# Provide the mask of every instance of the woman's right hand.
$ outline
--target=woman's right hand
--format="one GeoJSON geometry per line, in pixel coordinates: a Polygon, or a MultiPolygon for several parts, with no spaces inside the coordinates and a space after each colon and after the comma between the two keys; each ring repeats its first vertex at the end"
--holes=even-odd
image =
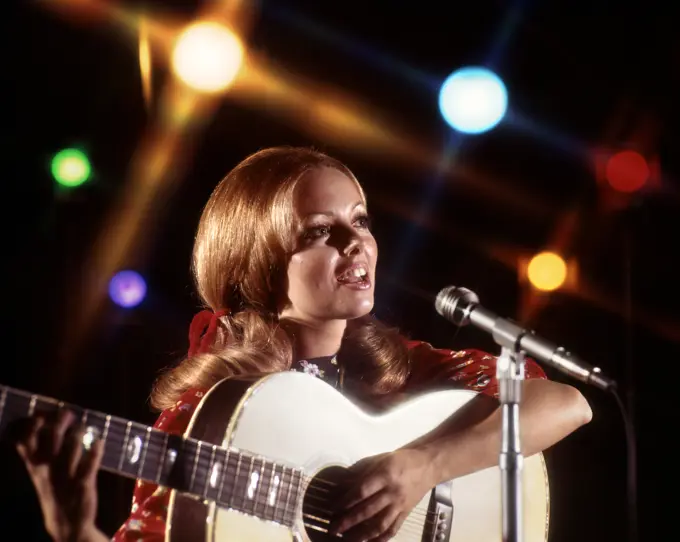
{"type": "Polygon", "coordinates": [[[95,527],[97,507],[97,491],[96,478],[103,453],[103,442],[96,440],[87,452],[82,445],[82,431],[75,421],[74,413],[62,409],[58,413],[50,415],[36,415],[31,418],[27,433],[16,443],[17,451],[25,463],[29,475],[37,492],[47,532],[57,542],[79,542],[107,540],[106,536],[95,527]]]}

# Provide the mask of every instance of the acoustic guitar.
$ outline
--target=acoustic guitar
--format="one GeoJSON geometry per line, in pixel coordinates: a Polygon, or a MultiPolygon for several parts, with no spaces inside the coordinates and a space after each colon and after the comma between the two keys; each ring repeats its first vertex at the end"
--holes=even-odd
{"type": "MultiPolygon", "coordinates": [[[[124,476],[150,481],[172,489],[166,531],[167,542],[203,541],[218,542],[316,542],[338,539],[326,533],[332,512],[333,490],[341,484],[346,468],[367,457],[393,451],[429,433],[468,403],[477,393],[465,390],[440,390],[417,395],[388,410],[377,414],[356,404],[320,379],[299,372],[284,372],[256,378],[232,378],[221,381],[203,396],[183,437],[171,435],[148,426],[0,385],[0,437],[13,420],[66,406],[76,412],[86,430],[82,441],[86,449],[96,438],[105,441],[102,469],[124,476]]],[[[500,542],[501,538],[501,504],[500,469],[493,467],[441,484],[428,492],[403,523],[394,541],[500,542]]],[[[545,542],[548,536],[549,504],[548,478],[542,453],[525,458],[523,474],[523,501],[524,541],[545,542]]]]}

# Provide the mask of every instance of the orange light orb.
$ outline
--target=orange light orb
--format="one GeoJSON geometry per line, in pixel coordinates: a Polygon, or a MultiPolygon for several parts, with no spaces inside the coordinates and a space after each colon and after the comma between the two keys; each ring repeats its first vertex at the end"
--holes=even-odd
{"type": "Polygon", "coordinates": [[[543,291],[551,291],[555,290],[563,285],[566,279],[567,273],[567,266],[564,260],[557,254],[550,252],[543,252],[533,257],[529,263],[527,269],[527,275],[532,285],[536,288],[543,291]]]}

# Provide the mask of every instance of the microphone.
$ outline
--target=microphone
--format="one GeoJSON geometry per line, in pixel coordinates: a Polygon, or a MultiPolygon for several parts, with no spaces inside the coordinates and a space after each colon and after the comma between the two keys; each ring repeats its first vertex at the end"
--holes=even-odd
{"type": "Polygon", "coordinates": [[[456,325],[464,326],[470,323],[486,332],[491,333],[498,344],[514,349],[523,351],[529,355],[564,373],[585,383],[593,385],[606,391],[616,387],[616,383],[603,375],[600,368],[591,366],[564,349],[538,336],[532,331],[523,329],[510,320],[501,318],[479,305],[479,299],[475,293],[466,288],[450,286],[441,290],[435,299],[435,308],[440,315],[456,325]]]}

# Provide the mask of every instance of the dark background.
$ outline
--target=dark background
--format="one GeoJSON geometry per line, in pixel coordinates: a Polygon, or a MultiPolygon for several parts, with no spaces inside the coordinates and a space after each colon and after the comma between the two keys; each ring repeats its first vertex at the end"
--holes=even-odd
{"type": "MultiPolygon", "coordinates": [[[[159,370],[179,359],[186,350],[188,325],[198,307],[189,272],[191,244],[201,208],[217,181],[246,155],[268,145],[311,144],[332,153],[351,167],[366,188],[381,250],[376,313],[411,335],[442,347],[498,349],[488,336],[471,328],[455,329],[434,312],[431,297],[448,284],[464,285],[479,294],[485,306],[504,316],[519,318],[526,289],[515,268],[489,257],[489,247],[522,257],[549,247],[566,211],[576,212],[569,257],[578,262],[580,280],[608,302],[609,309],[559,291],[527,323],[543,335],[570,348],[617,380],[637,426],[640,541],[673,533],[670,510],[678,494],[670,479],[678,474],[670,439],[678,427],[677,385],[680,321],[677,314],[678,198],[678,132],[680,84],[680,45],[676,7],[660,2],[386,2],[379,8],[368,2],[261,2],[251,30],[250,45],[287,70],[339,88],[388,116],[411,137],[437,150],[456,149],[454,167],[472,168],[501,190],[517,193],[526,206],[504,202],[451,175],[443,179],[435,167],[403,167],[396,157],[377,160],[348,148],[336,147],[263,110],[225,101],[193,143],[195,151],[142,258],[132,263],[145,275],[150,291],[141,307],[125,311],[109,303],[76,356],[66,359],[59,353],[72,306],[78,303],[77,279],[113,198],[122,188],[138,141],[150,119],[143,105],[136,44],[113,25],[89,24],[57,16],[37,3],[22,2],[12,25],[8,87],[14,91],[7,157],[15,164],[14,174],[6,179],[5,215],[12,224],[5,263],[12,273],[3,317],[11,346],[3,361],[0,382],[142,422],[154,422],[146,398],[159,370]],[[492,66],[508,85],[512,118],[485,135],[455,136],[439,117],[436,88],[452,70],[471,63],[492,66]],[[630,147],[658,159],[660,171],[656,185],[611,208],[611,197],[594,173],[594,149],[630,147]],[[75,191],[57,190],[49,172],[49,160],[58,149],[78,145],[86,149],[94,166],[93,180],[75,191]]],[[[612,397],[548,370],[550,377],[579,386],[593,407],[593,421],[546,452],[551,482],[551,542],[626,540],[626,452],[622,418],[612,397]]],[[[46,540],[33,491],[18,459],[5,449],[2,456],[0,514],[2,526],[16,525],[24,540],[46,540]]],[[[100,475],[100,527],[112,534],[128,513],[133,482],[104,473],[100,475]]],[[[172,14],[188,23],[200,3],[176,2],[118,2],[122,6],[172,14]]],[[[154,83],[157,91],[165,74],[161,71],[154,83]]]]}

